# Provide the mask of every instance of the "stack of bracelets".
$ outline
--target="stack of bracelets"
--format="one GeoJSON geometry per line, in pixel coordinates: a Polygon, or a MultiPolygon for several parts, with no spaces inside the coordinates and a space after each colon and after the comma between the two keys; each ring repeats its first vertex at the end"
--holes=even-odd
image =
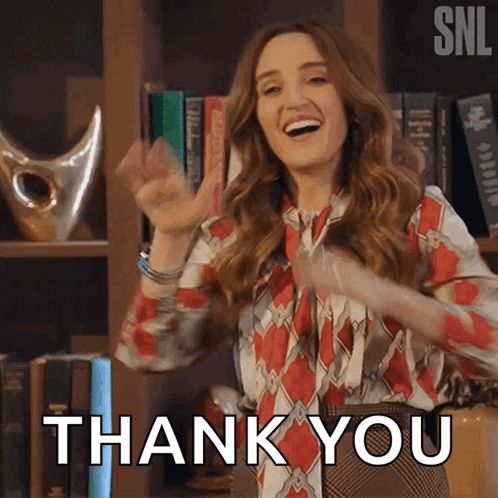
{"type": "Polygon", "coordinates": [[[184,267],[182,266],[170,272],[160,272],[155,270],[150,267],[149,262],[149,253],[146,251],[142,251],[138,260],[137,266],[141,274],[145,276],[155,283],[162,285],[166,285],[172,282],[177,280],[181,275],[183,271],[184,267]]]}

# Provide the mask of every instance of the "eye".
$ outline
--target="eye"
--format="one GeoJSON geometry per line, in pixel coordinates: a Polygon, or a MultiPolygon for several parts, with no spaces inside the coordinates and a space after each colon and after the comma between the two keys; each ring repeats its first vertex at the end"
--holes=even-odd
{"type": "Polygon", "coordinates": [[[276,95],[280,92],[281,88],[279,86],[273,85],[263,89],[262,94],[266,96],[276,95]]]}
{"type": "Polygon", "coordinates": [[[320,85],[328,83],[328,81],[327,77],[321,76],[314,76],[309,79],[309,82],[318,85],[320,85]]]}

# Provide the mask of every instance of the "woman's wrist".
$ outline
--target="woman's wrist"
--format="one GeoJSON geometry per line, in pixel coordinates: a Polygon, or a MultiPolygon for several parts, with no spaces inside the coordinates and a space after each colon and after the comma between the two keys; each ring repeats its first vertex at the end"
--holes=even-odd
{"type": "Polygon", "coordinates": [[[147,261],[147,271],[143,273],[141,284],[142,293],[147,297],[159,299],[174,292],[177,284],[177,279],[185,262],[192,241],[193,233],[187,233],[175,235],[175,236],[156,230],[154,234],[147,261]],[[174,273],[176,278],[171,278],[174,273]]]}
{"type": "Polygon", "coordinates": [[[193,232],[185,232],[178,234],[171,234],[155,230],[149,253],[149,264],[152,269],[159,272],[168,272],[173,271],[180,267],[184,264],[193,236],[193,232]]]}

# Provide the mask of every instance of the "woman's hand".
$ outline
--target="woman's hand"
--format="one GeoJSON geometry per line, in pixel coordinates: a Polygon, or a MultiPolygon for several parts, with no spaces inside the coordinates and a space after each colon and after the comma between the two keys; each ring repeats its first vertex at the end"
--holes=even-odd
{"type": "Polygon", "coordinates": [[[149,150],[141,140],[135,141],[116,169],[116,174],[126,179],[135,198],[136,203],[149,219],[152,225],[162,233],[175,236],[190,233],[205,219],[212,210],[213,202],[213,194],[216,176],[214,172],[205,178],[196,194],[192,190],[180,168],[178,161],[170,145],[164,139],[158,138],[149,150]]]}
{"type": "Polygon", "coordinates": [[[324,300],[329,294],[345,295],[351,298],[357,298],[381,292],[380,278],[356,259],[343,250],[336,248],[329,249],[319,248],[313,255],[298,255],[292,263],[294,277],[298,285],[314,289],[324,300]]]}

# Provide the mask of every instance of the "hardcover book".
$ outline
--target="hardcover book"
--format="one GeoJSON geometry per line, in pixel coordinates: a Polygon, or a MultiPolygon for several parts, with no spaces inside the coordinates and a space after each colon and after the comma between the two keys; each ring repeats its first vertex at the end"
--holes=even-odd
{"type": "Polygon", "coordinates": [[[426,185],[436,185],[435,164],[435,93],[405,93],[403,99],[404,134],[407,139],[420,148],[424,155],[425,162],[424,169],[424,179],[426,185]]]}
{"type": "Polygon", "coordinates": [[[480,199],[488,232],[491,237],[498,237],[498,140],[496,124],[494,120],[492,103],[490,94],[483,94],[463,99],[456,100],[458,107],[470,157],[480,199]]]}
{"type": "Polygon", "coordinates": [[[451,202],[452,194],[452,118],[454,111],[454,104],[455,100],[453,96],[443,95],[437,95],[436,100],[436,166],[435,170],[436,174],[436,183],[441,189],[446,198],[451,202]]]}
{"type": "Polygon", "coordinates": [[[404,136],[403,109],[403,94],[390,92],[386,94],[387,102],[391,110],[393,119],[393,131],[394,139],[398,140],[404,136]]]}
{"type": "Polygon", "coordinates": [[[28,452],[29,428],[28,416],[29,412],[29,367],[27,362],[20,361],[6,362],[0,365],[1,377],[1,437],[3,456],[1,468],[2,476],[2,496],[6,498],[21,498],[28,496],[29,482],[29,456],[28,452]]]}
{"type": "Polygon", "coordinates": [[[175,152],[175,153],[184,172],[186,168],[185,149],[185,97],[195,95],[189,92],[168,90],[164,92],[156,93],[152,94],[152,110],[153,138],[156,139],[162,137],[167,140],[175,152]]]}
{"type": "MultiPolygon", "coordinates": [[[[10,359],[14,359],[15,355],[12,353],[0,353],[0,366],[4,363],[8,361],[10,359]]],[[[0,444],[0,494],[3,486],[2,481],[2,474],[1,469],[2,463],[5,457],[4,451],[0,444]]],[[[1,412],[2,400],[1,389],[0,392],[0,414],[1,412]]]]}
{"type": "Polygon", "coordinates": [[[154,133],[153,134],[152,113],[152,95],[156,93],[164,92],[166,88],[163,82],[145,82],[142,86],[140,94],[141,129],[141,137],[145,143],[150,145],[152,141],[154,133]]]}
{"type": "Polygon", "coordinates": [[[187,176],[193,187],[194,191],[197,191],[202,180],[203,144],[203,115],[204,97],[187,97],[185,105],[186,149],[186,168],[187,176]]]}
{"type": "Polygon", "coordinates": [[[475,237],[487,235],[487,227],[475,177],[460,114],[455,99],[454,111],[452,114],[452,149],[451,153],[452,157],[452,174],[451,178],[452,204],[456,211],[466,224],[471,234],[475,237]]]}
{"type": "Polygon", "coordinates": [[[78,415],[83,417],[83,426],[72,426],[71,433],[70,458],[70,492],[71,498],[85,498],[88,494],[89,464],[89,452],[90,432],[89,425],[90,391],[91,363],[89,360],[75,359],[72,365],[71,394],[71,415],[78,415]]]}
{"type": "Polygon", "coordinates": [[[216,183],[214,195],[214,207],[209,216],[219,216],[222,211],[222,199],[225,182],[225,164],[226,158],[225,129],[225,98],[220,96],[207,96],[204,100],[204,136],[205,140],[204,157],[204,176],[206,176],[212,171],[216,171],[216,183]]]}
{"type": "MultiPolygon", "coordinates": [[[[72,359],[70,355],[64,356],[52,355],[47,357],[45,368],[44,405],[43,415],[69,415],[71,400],[71,363],[72,359]]],[[[45,438],[45,457],[44,462],[45,488],[44,495],[65,498],[69,497],[70,487],[70,474],[68,465],[57,465],[57,428],[54,426],[44,426],[45,438]]]]}
{"type": "Polygon", "coordinates": [[[44,452],[45,447],[44,442],[44,436],[42,422],[42,418],[44,406],[44,369],[46,361],[45,357],[39,357],[30,361],[30,492],[31,496],[43,496],[44,484],[44,463],[45,459],[44,452]]]}
{"type": "MultiPolygon", "coordinates": [[[[111,382],[111,363],[109,358],[94,358],[91,363],[90,415],[100,415],[102,424],[101,433],[112,433],[112,405],[111,382]]],[[[101,454],[102,456],[102,461],[101,465],[90,465],[89,470],[89,485],[88,494],[89,498],[110,498],[111,493],[112,451],[111,445],[103,445],[101,454]]]]}

